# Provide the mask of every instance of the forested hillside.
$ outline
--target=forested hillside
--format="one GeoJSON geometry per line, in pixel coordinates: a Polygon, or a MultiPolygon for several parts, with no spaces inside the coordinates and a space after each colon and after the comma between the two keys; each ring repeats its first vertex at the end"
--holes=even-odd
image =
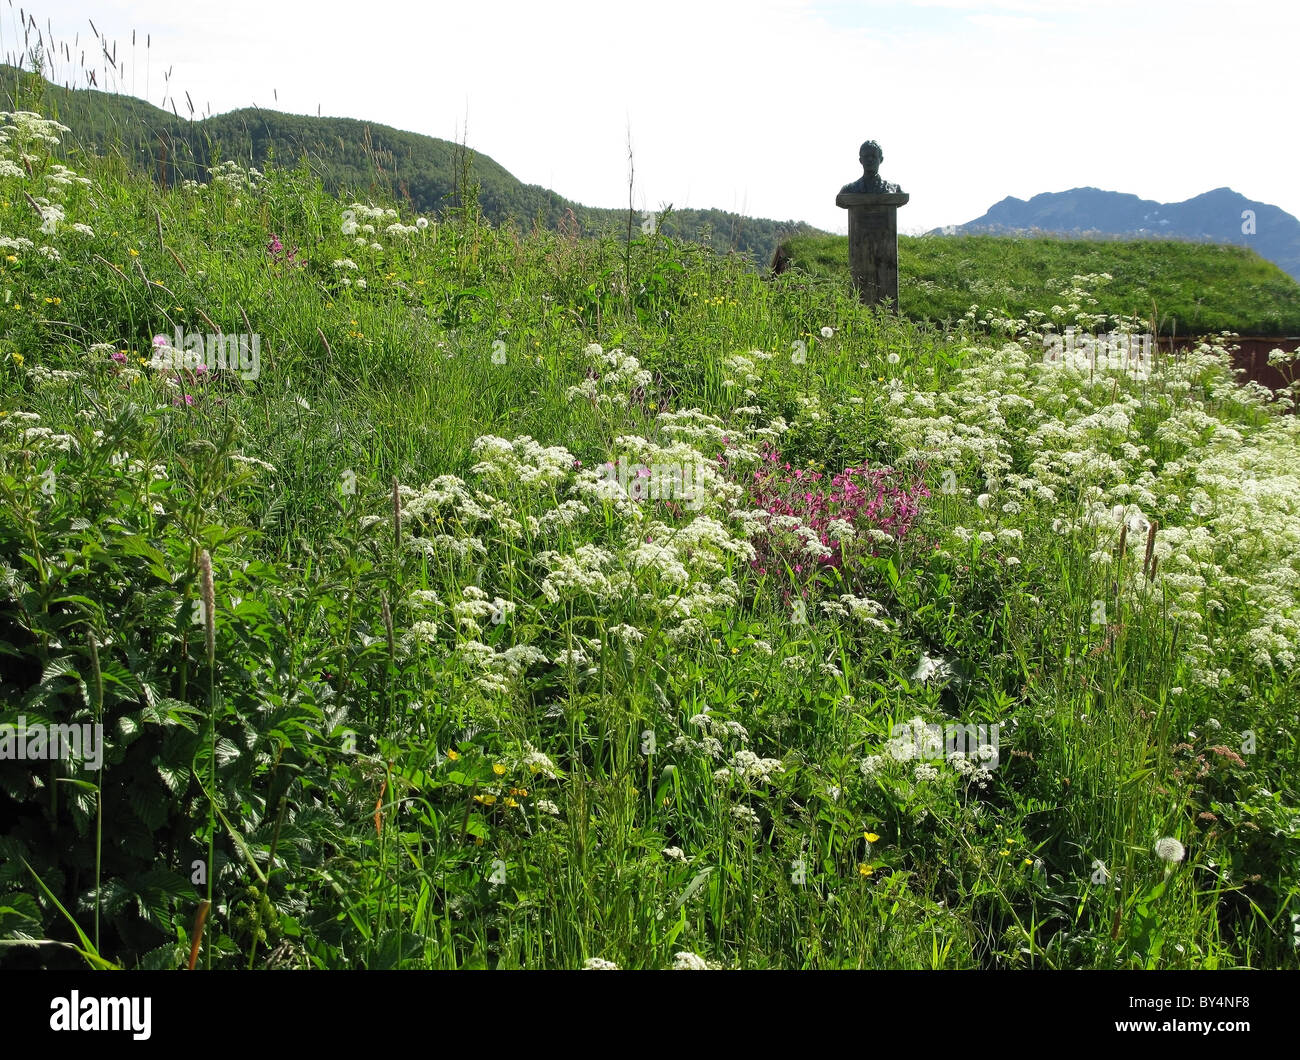
{"type": "MultiPolygon", "coordinates": [[[[489,157],[457,143],[356,119],[294,115],[252,107],[204,118],[166,111],[134,97],[88,89],[69,90],[8,65],[0,65],[0,108],[14,109],[20,81],[44,111],[75,130],[64,145],[122,158],[129,166],[148,173],[161,183],[174,186],[187,179],[206,180],[208,169],[218,161],[231,160],[260,167],[272,160],[283,168],[307,164],[329,194],[393,196],[422,213],[463,205],[463,188],[476,185],[477,204],[487,222],[587,235],[628,233],[628,209],[587,207],[540,186],[524,184],[489,157]]],[[[681,209],[661,219],[665,234],[698,240],[723,253],[735,251],[759,264],[770,260],[781,237],[819,231],[801,222],[750,218],[717,209],[681,209]]],[[[633,219],[637,227],[645,220],[639,212],[633,219]]]]}

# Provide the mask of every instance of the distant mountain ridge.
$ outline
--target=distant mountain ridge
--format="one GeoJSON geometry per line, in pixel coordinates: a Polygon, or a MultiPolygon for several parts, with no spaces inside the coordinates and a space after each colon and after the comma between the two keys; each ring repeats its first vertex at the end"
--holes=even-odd
{"type": "MultiPolygon", "coordinates": [[[[456,205],[465,149],[453,142],[356,119],[304,116],[250,107],[201,119],[183,118],[135,97],[94,90],[62,87],[10,65],[0,64],[0,109],[12,109],[20,97],[72,129],[65,143],[103,155],[118,154],[130,165],[171,186],[185,179],[207,179],[207,168],[217,160],[232,160],[261,167],[272,157],[277,165],[291,168],[305,157],[331,193],[384,195],[409,202],[415,211],[431,213],[456,205]]],[[[498,226],[513,221],[526,230],[536,223],[547,229],[593,235],[603,232],[627,234],[628,210],[582,206],[538,185],[526,185],[485,154],[472,150],[472,179],[479,183],[478,202],[486,219],[498,226]]],[[[762,265],[769,261],[782,237],[820,231],[804,222],[750,218],[720,209],[674,209],[660,227],[665,234],[706,243],[719,252],[736,251],[762,265]]],[[[640,235],[642,213],[636,213],[633,235],[640,235]]]]}
{"type": "Polygon", "coordinates": [[[1246,246],[1300,281],[1300,220],[1276,206],[1250,199],[1225,186],[1177,203],[1162,203],[1128,194],[1085,187],[1061,192],[1043,193],[1026,200],[1008,196],[993,206],[983,215],[965,224],[936,229],[930,234],[1055,234],[1094,237],[1160,237],[1246,246]],[[1244,232],[1244,211],[1253,211],[1253,233],[1244,232]]]}

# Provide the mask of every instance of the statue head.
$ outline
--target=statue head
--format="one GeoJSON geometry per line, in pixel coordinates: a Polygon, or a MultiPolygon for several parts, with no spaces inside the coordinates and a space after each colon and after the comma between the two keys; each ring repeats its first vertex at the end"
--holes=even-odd
{"type": "Polygon", "coordinates": [[[859,159],[865,170],[871,173],[876,173],[883,159],[883,151],[875,140],[863,142],[860,148],[859,159]]]}
{"type": "Polygon", "coordinates": [[[883,151],[875,140],[863,142],[859,151],[859,159],[863,169],[862,176],[841,188],[842,192],[852,194],[901,194],[901,188],[884,180],[879,176],[879,167],[883,159],[883,151]]]}

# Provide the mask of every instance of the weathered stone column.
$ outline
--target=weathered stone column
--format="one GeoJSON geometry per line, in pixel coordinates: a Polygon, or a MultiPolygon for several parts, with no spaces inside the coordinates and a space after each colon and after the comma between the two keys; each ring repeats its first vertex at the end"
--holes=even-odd
{"type": "Polygon", "coordinates": [[[897,209],[911,198],[896,185],[883,181],[877,173],[884,154],[874,141],[868,141],[860,148],[860,160],[864,169],[863,178],[844,186],[836,199],[836,205],[849,210],[849,255],[852,280],[862,302],[867,305],[878,305],[888,300],[896,312],[898,300],[897,209]]]}

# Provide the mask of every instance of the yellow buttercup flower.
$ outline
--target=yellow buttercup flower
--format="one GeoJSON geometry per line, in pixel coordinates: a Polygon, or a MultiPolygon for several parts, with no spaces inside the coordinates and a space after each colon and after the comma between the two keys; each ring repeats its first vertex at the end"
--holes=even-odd
{"type": "Polygon", "coordinates": [[[136,249],[132,248],[128,248],[128,254],[132,257],[139,257],[139,253],[136,249]]]}
{"type": "Polygon", "coordinates": [[[874,843],[880,840],[880,836],[873,832],[867,832],[863,834],[867,843],[874,843]]]}
{"type": "Polygon", "coordinates": [[[459,753],[455,750],[449,749],[446,756],[449,760],[453,761],[457,761],[460,757],[459,753]]]}
{"type": "Polygon", "coordinates": [[[874,867],[868,864],[860,864],[858,870],[860,875],[864,877],[869,877],[875,872],[874,867]]]}
{"type": "Polygon", "coordinates": [[[506,766],[497,762],[492,768],[494,775],[501,776],[506,773],[506,766]]]}

